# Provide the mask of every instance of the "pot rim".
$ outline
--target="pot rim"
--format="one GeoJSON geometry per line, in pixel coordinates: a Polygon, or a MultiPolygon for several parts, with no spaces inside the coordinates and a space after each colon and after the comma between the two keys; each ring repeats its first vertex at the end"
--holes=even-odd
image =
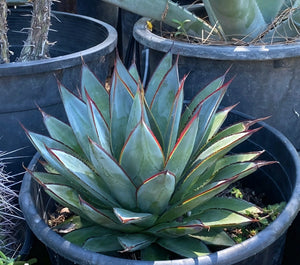
{"type": "Polygon", "coordinates": [[[96,45],[86,49],[73,53],[55,57],[44,59],[26,62],[13,62],[5,64],[0,64],[0,76],[12,75],[13,74],[20,75],[25,74],[29,74],[33,72],[38,73],[45,72],[45,70],[50,71],[64,69],[70,67],[74,65],[82,64],[82,61],[89,62],[93,57],[98,56],[99,58],[113,51],[117,45],[117,32],[115,28],[108,24],[104,22],[94,18],[82,15],[75,14],[64,12],[57,11],[53,11],[53,14],[61,18],[67,17],[75,18],[82,21],[92,22],[95,26],[101,26],[106,32],[107,36],[104,41],[96,45]]]}
{"type": "Polygon", "coordinates": [[[174,54],[178,54],[183,56],[201,58],[221,60],[255,61],[274,60],[296,57],[300,57],[300,42],[285,44],[253,45],[245,46],[221,45],[202,45],[167,39],[151,32],[147,27],[147,22],[150,18],[142,17],[134,24],[133,34],[134,38],[140,43],[145,46],[152,49],[164,52],[170,51],[174,54]]]}
{"type": "MultiPolygon", "coordinates": [[[[65,240],[59,235],[50,229],[38,213],[36,207],[31,207],[36,204],[30,193],[33,183],[31,175],[27,172],[25,173],[19,197],[19,202],[25,218],[33,232],[40,240],[54,251],[58,252],[64,257],[83,265],[92,264],[109,264],[132,265],[169,265],[174,264],[193,265],[191,264],[211,265],[215,264],[222,265],[234,264],[251,256],[255,253],[259,253],[276,241],[283,235],[296,217],[300,209],[300,159],[298,153],[294,147],[286,137],[276,129],[263,122],[257,123],[277,136],[286,147],[292,158],[295,169],[296,178],[293,192],[286,206],[280,215],[268,226],[252,238],[246,240],[241,243],[213,253],[209,255],[199,257],[194,259],[188,258],[178,260],[164,261],[141,261],[116,258],[86,250],[65,240]],[[67,253],[72,252],[72,257],[67,253]]],[[[36,153],[31,162],[28,168],[32,170],[39,159],[40,155],[36,153]]],[[[240,114],[237,110],[233,112],[240,114]]]]}

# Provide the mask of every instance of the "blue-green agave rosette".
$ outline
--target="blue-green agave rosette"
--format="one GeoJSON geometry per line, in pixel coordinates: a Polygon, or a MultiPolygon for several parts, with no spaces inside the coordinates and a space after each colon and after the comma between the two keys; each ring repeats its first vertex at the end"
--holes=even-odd
{"type": "Polygon", "coordinates": [[[50,137],[26,131],[29,138],[46,162],[44,172],[30,172],[35,180],[42,185],[46,192],[62,205],[68,207],[77,217],[72,218],[75,230],[65,235],[66,239],[87,249],[104,253],[141,251],[141,257],[145,259],[161,259],[167,257],[171,251],[183,257],[194,257],[210,253],[210,245],[226,247],[234,244],[233,240],[224,232],[224,228],[246,225],[257,220],[249,217],[249,213],[261,213],[260,208],[244,200],[218,196],[233,183],[252,173],[260,167],[274,162],[255,161],[262,151],[237,154],[230,152],[233,148],[247,139],[259,129],[249,129],[257,121],[243,121],[222,129],[222,125],[233,106],[219,110],[219,105],[230,83],[224,83],[225,76],[221,76],[202,89],[188,106],[184,108],[183,99],[185,77],[179,81],[177,61],[172,65],[172,55],[167,53],[157,68],[144,91],[134,63],[128,71],[118,57],[116,61],[109,91],[102,85],[86,65],[82,65],[81,97],[76,96],[60,83],[59,88],[69,123],[68,125],[42,112],[50,137]]]}

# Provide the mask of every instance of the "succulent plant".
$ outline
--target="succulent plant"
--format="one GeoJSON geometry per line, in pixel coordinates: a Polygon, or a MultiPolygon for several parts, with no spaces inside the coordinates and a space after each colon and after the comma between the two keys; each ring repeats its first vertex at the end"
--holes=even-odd
{"type": "Polygon", "coordinates": [[[161,21],[177,29],[178,21],[185,22],[185,31],[190,34],[196,36],[204,42],[208,40],[218,40],[229,41],[238,39],[244,42],[253,42],[270,43],[282,41],[298,39],[300,36],[299,32],[300,28],[300,0],[251,0],[247,1],[239,0],[202,0],[209,19],[209,23],[202,17],[198,17],[191,13],[186,7],[182,7],[170,0],[154,0],[150,1],[146,0],[105,0],[103,1],[111,3],[135,13],[159,21],[161,21]]]}
{"type": "Polygon", "coordinates": [[[116,60],[110,89],[106,90],[84,63],[82,69],[81,96],[77,96],[72,93],[59,82],[61,96],[70,125],[42,112],[45,124],[50,136],[45,136],[26,130],[28,137],[45,160],[42,164],[46,171],[29,171],[37,182],[41,184],[46,192],[60,204],[70,209],[76,215],[71,219],[73,230],[64,237],[88,250],[105,253],[114,251],[127,252],[141,250],[142,259],[160,259],[167,258],[169,251],[185,257],[194,257],[208,254],[210,244],[225,247],[234,244],[230,237],[223,231],[224,227],[241,226],[258,221],[247,214],[261,212],[260,208],[244,200],[218,196],[232,184],[263,166],[274,162],[254,161],[262,152],[234,153],[232,149],[248,138],[260,128],[249,129],[257,120],[243,121],[225,128],[221,128],[228,114],[234,106],[218,110],[219,105],[231,81],[224,84],[225,75],[218,78],[201,90],[189,105],[184,108],[183,99],[183,89],[186,76],[180,81],[178,75],[178,62],[172,63],[172,56],[169,52],[161,61],[144,91],[135,63],[127,70],[118,57],[116,60]]]}

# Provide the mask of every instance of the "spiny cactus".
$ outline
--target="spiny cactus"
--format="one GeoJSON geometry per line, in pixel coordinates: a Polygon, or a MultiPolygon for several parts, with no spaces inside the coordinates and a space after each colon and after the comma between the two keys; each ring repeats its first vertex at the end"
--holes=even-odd
{"type": "Polygon", "coordinates": [[[13,255],[16,250],[16,242],[20,241],[15,236],[15,232],[18,222],[21,218],[20,215],[20,211],[16,205],[17,200],[17,196],[16,192],[12,188],[12,183],[11,176],[5,172],[5,157],[6,153],[0,151],[0,251],[7,255],[13,255]]]}
{"type": "Polygon", "coordinates": [[[51,10],[52,0],[33,0],[33,10],[31,24],[29,31],[27,40],[25,42],[18,61],[29,61],[47,58],[49,54],[49,50],[48,33],[50,28],[51,22],[50,18],[51,10]]]}
{"type": "Polygon", "coordinates": [[[32,14],[31,25],[28,31],[28,36],[21,51],[21,53],[17,60],[21,62],[42,59],[49,57],[49,49],[48,34],[51,24],[50,17],[51,11],[51,7],[53,0],[0,0],[0,63],[9,63],[10,59],[9,42],[7,38],[7,17],[8,9],[7,5],[21,5],[25,3],[31,3],[33,8],[32,14]]]}

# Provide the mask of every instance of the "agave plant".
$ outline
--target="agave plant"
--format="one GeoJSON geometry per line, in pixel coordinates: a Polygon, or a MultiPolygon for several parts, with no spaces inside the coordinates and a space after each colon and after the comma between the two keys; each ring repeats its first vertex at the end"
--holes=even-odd
{"type": "Polygon", "coordinates": [[[259,151],[237,154],[232,152],[233,148],[247,139],[260,128],[249,129],[256,121],[243,121],[228,127],[220,129],[232,107],[217,110],[230,82],[224,83],[225,75],[218,78],[203,89],[185,109],[183,103],[183,88],[186,76],[180,81],[178,75],[178,62],[172,64],[172,55],[167,53],[155,71],[144,92],[135,64],[127,70],[119,58],[116,59],[111,86],[108,92],[85,64],[82,68],[81,97],[76,96],[59,82],[59,88],[70,125],[42,112],[45,124],[51,137],[45,136],[26,130],[27,135],[44,159],[43,165],[46,171],[29,171],[37,182],[41,184],[47,193],[62,205],[69,208],[77,217],[72,217],[72,227],[76,230],[64,235],[66,239],[87,249],[98,252],[109,252],[113,251],[130,252],[141,250],[142,259],[161,259],[168,250],[186,258],[209,254],[209,245],[230,246],[234,244],[230,237],[222,230],[226,227],[241,226],[258,221],[248,213],[260,213],[261,209],[246,201],[240,199],[218,196],[233,183],[243,178],[263,166],[274,162],[253,161],[263,152],[259,151]]]}
{"type": "Polygon", "coordinates": [[[143,0],[103,0],[135,13],[147,17],[163,22],[175,28],[178,28],[178,21],[184,24],[185,29],[188,33],[204,40],[210,39],[227,41],[233,39],[241,39],[248,42],[260,41],[266,43],[289,40],[299,38],[300,22],[300,0],[250,0],[246,1],[242,0],[203,0],[204,6],[208,15],[210,24],[202,18],[194,15],[185,8],[180,6],[173,1],[169,0],[155,0],[151,1],[143,0]]]}

